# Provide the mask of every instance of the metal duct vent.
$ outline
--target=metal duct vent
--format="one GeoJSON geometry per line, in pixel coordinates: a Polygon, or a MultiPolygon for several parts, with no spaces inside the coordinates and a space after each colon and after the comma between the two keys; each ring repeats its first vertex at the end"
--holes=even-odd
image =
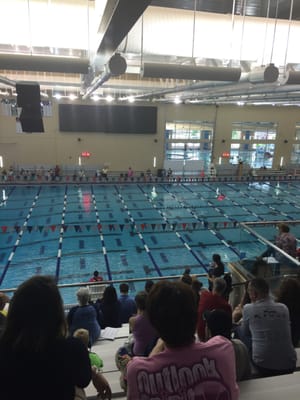
{"type": "Polygon", "coordinates": [[[7,70],[13,70],[34,71],[47,72],[70,73],[88,74],[89,59],[66,57],[44,56],[27,55],[15,54],[0,54],[0,69],[7,70]]]}
{"type": "Polygon", "coordinates": [[[111,76],[117,76],[121,75],[125,73],[127,68],[127,63],[125,58],[123,57],[118,53],[117,53],[111,57],[108,63],[108,69],[111,76]]]}
{"type": "Polygon", "coordinates": [[[272,64],[270,64],[266,67],[261,67],[257,68],[250,72],[249,71],[248,78],[249,82],[254,83],[265,83],[263,82],[269,83],[276,82],[279,76],[279,69],[272,64]]]}
{"type": "Polygon", "coordinates": [[[285,78],[284,84],[290,85],[288,84],[293,84],[295,85],[300,84],[300,71],[287,71],[286,76],[286,80],[285,78]]]}
{"type": "Polygon", "coordinates": [[[241,68],[217,67],[186,65],[170,64],[152,63],[148,63],[144,63],[142,68],[141,75],[146,78],[160,78],[171,79],[194,80],[219,81],[239,81],[241,74],[241,68]]]}

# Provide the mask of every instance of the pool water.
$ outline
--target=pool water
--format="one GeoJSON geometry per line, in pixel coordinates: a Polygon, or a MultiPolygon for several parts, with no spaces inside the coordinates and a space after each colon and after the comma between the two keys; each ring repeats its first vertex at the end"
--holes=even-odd
{"type": "MultiPolygon", "coordinates": [[[[225,262],[238,260],[242,257],[253,257],[263,251],[265,245],[254,236],[239,227],[238,222],[300,220],[299,183],[275,183],[209,183],[155,184],[156,197],[152,195],[154,184],[108,184],[8,186],[1,184],[2,200],[0,204],[0,288],[15,288],[25,279],[36,274],[51,274],[57,277],[60,284],[87,282],[96,268],[105,280],[164,276],[181,274],[186,266],[190,267],[192,273],[206,273],[214,253],[219,253],[225,262]]],[[[259,234],[271,241],[274,237],[274,227],[263,226],[255,228],[259,234]]],[[[62,290],[64,302],[74,302],[74,287],[62,290]]],[[[143,289],[144,282],[131,284],[132,292],[143,289]]],[[[293,227],[293,233],[299,238],[298,227],[293,227]]]]}

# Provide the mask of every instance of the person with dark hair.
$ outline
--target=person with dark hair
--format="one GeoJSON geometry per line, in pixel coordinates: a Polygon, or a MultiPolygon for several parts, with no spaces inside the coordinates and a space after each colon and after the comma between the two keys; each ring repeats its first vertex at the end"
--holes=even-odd
{"type": "Polygon", "coordinates": [[[81,341],[73,337],[66,338],[67,331],[62,300],[55,281],[51,276],[34,276],[21,284],[16,291],[10,303],[7,319],[0,341],[0,374],[1,378],[0,393],[1,400],[17,400],[21,399],[40,400],[74,400],[76,388],[85,388],[91,380],[92,376],[90,361],[87,349],[81,341]]]}
{"type": "Polygon", "coordinates": [[[267,282],[261,278],[251,280],[248,286],[248,292],[252,303],[244,306],[242,323],[238,329],[239,338],[245,343],[251,353],[252,361],[261,376],[270,376],[291,373],[295,370],[297,357],[291,339],[289,311],[287,307],[283,304],[275,302],[269,295],[269,287],[267,282]]]}
{"type": "Polygon", "coordinates": [[[206,311],[204,314],[204,318],[206,322],[207,326],[207,330],[206,335],[207,339],[219,335],[223,336],[230,340],[233,346],[235,354],[235,358],[236,370],[237,381],[245,380],[250,378],[251,374],[251,368],[250,359],[247,347],[245,345],[241,340],[237,339],[232,339],[232,320],[230,315],[226,312],[222,310],[213,310],[211,311],[206,311]]]}
{"type": "Polygon", "coordinates": [[[121,283],[119,287],[120,292],[119,301],[121,305],[121,323],[128,323],[130,317],[137,313],[137,309],[136,304],[134,300],[128,295],[129,289],[129,285],[126,283],[121,283]]]}
{"type": "Polygon", "coordinates": [[[89,282],[96,282],[103,281],[103,277],[99,275],[99,271],[97,270],[95,270],[92,277],[90,278],[89,282]]]}
{"type": "Polygon", "coordinates": [[[224,263],[222,262],[221,257],[219,254],[213,254],[212,257],[212,262],[211,267],[208,272],[209,290],[212,291],[213,283],[214,279],[220,277],[221,277],[224,275],[225,269],[224,263]]]}
{"type": "Polygon", "coordinates": [[[100,336],[101,332],[101,327],[99,323],[100,316],[98,311],[94,305],[89,304],[90,296],[89,288],[85,287],[81,287],[77,292],[78,305],[71,308],[67,316],[67,320],[69,329],[70,336],[72,336],[77,329],[82,328],[87,329],[89,333],[90,342],[90,346],[92,346],[100,336]]]}
{"type": "MultiPolygon", "coordinates": [[[[297,254],[297,241],[294,235],[290,231],[289,226],[285,223],[280,223],[277,227],[279,231],[278,235],[275,239],[275,245],[286,253],[292,257],[296,258],[297,254]]],[[[258,258],[260,259],[266,257],[274,256],[277,261],[281,263],[288,262],[286,257],[278,251],[276,251],[273,247],[269,246],[265,252],[258,258]]]]}
{"type": "Polygon", "coordinates": [[[154,281],[152,280],[147,280],[145,284],[145,290],[148,294],[154,284],[154,281]]]}
{"type": "Polygon", "coordinates": [[[190,275],[191,269],[188,267],[186,267],[183,273],[183,274],[180,279],[181,281],[189,285],[192,285],[192,276],[190,275]]]}
{"type": "Polygon", "coordinates": [[[121,322],[121,305],[118,299],[117,292],[114,286],[110,285],[105,288],[102,299],[97,299],[95,306],[99,309],[100,313],[100,324],[101,328],[112,327],[121,327],[122,323],[121,322]]]}
{"type": "Polygon", "coordinates": [[[291,324],[290,328],[291,328],[292,341],[295,348],[299,344],[300,338],[300,285],[299,280],[291,278],[287,278],[282,281],[280,286],[278,292],[276,300],[277,302],[282,303],[286,305],[289,311],[290,318],[291,324]]]}
{"type": "Polygon", "coordinates": [[[132,355],[147,356],[150,352],[154,346],[158,338],[158,334],[150,322],[146,309],[146,304],[148,293],[143,291],[136,294],[135,298],[135,302],[137,306],[137,315],[130,318],[129,321],[130,332],[133,334],[133,338],[132,355]]]}
{"type": "Polygon", "coordinates": [[[228,301],[224,297],[224,293],[225,295],[227,289],[227,285],[224,279],[220,278],[215,278],[213,282],[213,288],[212,292],[206,290],[201,292],[199,304],[198,309],[198,316],[197,333],[200,340],[205,340],[205,332],[206,322],[203,318],[203,313],[208,310],[221,309],[228,313],[231,317],[232,313],[232,309],[228,301]]]}
{"type": "Polygon", "coordinates": [[[150,291],[146,307],[150,321],[161,337],[149,357],[135,357],[127,364],[127,381],[128,387],[127,400],[135,400],[145,398],[154,398],[158,400],[173,398],[182,398],[187,396],[191,398],[209,398],[213,399],[220,398],[234,400],[238,399],[239,389],[236,383],[234,353],[232,345],[228,339],[220,336],[216,336],[205,343],[195,342],[195,332],[197,320],[197,307],[195,294],[190,286],[178,281],[173,282],[160,281],[150,291]]]}

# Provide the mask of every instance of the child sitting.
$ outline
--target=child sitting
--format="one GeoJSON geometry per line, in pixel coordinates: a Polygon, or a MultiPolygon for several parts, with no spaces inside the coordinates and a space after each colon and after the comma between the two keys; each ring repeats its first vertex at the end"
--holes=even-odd
{"type": "Polygon", "coordinates": [[[80,339],[85,345],[88,348],[89,352],[89,356],[91,364],[92,367],[96,367],[100,371],[103,367],[103,362],[101,358],[95,353],[90,350],[89,335],[89,334],[88,330],[81,328],[82,329],[78,329],[74,332],[73,336],[80,339]]]}
{"type": "Polygon", "coordinates": [[[112,392],[109,383],[100,371],[103,366],[103,362],[101,358],[95,353],[90,351],[89,338],[89,334],[88,330],[80,328],[76,330],[73,335],[75,337],[83,341],[87,348],[88,348],[92,371],[92,381],[94,386],[98,393],[101,399],[106,399],[111,400],[112,392]]]}

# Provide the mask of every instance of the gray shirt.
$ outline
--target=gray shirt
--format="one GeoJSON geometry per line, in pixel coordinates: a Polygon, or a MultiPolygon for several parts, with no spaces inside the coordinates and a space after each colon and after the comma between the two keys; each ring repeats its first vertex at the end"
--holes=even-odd
{"type": "Polygon", "coordinates": [[[279,370],[287,370],[294,369],[296,365],[297,356],[291,340],[290,321],[288,308],[284,304],[275,302],[269,297],[244,306],[243,316],[243,320],[241,328],[242,337],[250,339],[252,355],[252,359],[255,364],[266,369],[279,370]]]}

